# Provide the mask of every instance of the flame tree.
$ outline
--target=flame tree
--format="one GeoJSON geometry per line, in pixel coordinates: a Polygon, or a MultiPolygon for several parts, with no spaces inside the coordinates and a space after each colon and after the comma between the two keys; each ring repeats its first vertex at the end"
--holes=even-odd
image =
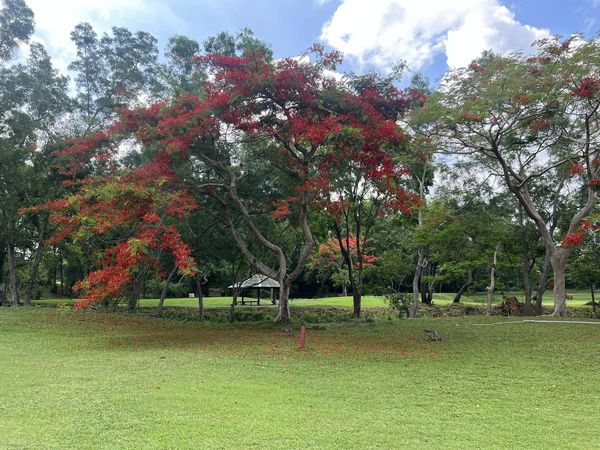
{"type": "Polygon", "coordinates": [[[405,207],[399,180],[401,174],[391,160],[405,138],[394,119],[385,114],[384,94],[374,86],[367,96],[325,74],[340,62],[339,53],[325,53],[317,45],[313,49],[314,63],[305,58],[272,61],[259,52],[250,52],[242,56],[204,55],[196,59],[208,76],[200,96],[189,94],[142,109],[121,111],[118,120],[108,129],[74,144],[59,153],[65,175],[78,179],[80,173],[102,173],[78,182],[72,195],[51,205],[53,221],[61,225],[61,230],[55,237],[109,236],[114,245],[102,247],[98,260],[99,268],[79,284],[87,303],[121,294],[152,261],[157,251],[173,251],[181,271],[190,274],[196,270],[187,246],[181,239],[177,226],[190,210],[198,206],[217,214],[242,253],[257,270],[279,281],[281,285],[277,320],[289,321],[289,288],[302,272],[315,243],[308,217],[331,206],[332,174],[347,166],[360,167],[366,179],[379,189],[392,191],[397,199],[393,206],[405,207]],[[148,162],[132,171],[126,171],[118,165],[118,147],[124,143],[140,146],[148,162]],[[256,197],[256,186],[251,186],[253,164],[261,164],[261,195],[256,197]],[[298,236],[291,249],[280,242],[289,235],[298,236]],[[273,232],[272,222],[279,225],[278,232],[273,232]]]}

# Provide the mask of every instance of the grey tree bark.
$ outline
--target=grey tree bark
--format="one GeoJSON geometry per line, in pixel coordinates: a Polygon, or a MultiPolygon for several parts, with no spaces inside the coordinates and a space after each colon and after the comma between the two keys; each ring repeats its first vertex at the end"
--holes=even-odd
{"type": "Polygon", "coordinates": [[[592,310],[595,317],[597,317],[597,310],[595,298],[595,283],[593,282],[590,284],[591,296],[592,310]]]}
{"type": "Polygon", "coordinates": [[[532,310],[532,291],[530,279],[530,273],[533,266],[534,262],[529,260],[529,256],[527,252],[524,252],[523,257],[523,283],[525,299],[524,308],[525,315],[530,315],[532,310]]]}
{"type": "Polygon", "coordinates": [[[289,322],[290,318],[289,297],[290,286],[284,276],[278,280],[280,284],[279,302],[278,313],[275,320],[281,322],[289,322]]]}
{"type": "Polygon", "coordinates": [[[487,300],[486,315],[491,315],[492,311],[492,304],[495,287],[495,279],[497,263],[497,258],[500,244],[498,243],[496,246],[493,256],[493,262],[490,271],[490,284],[488,287],[487,296],[487,300]]]}
{"type": "Polygon", "coordinates": [[[215,194],[211,194],[222,206],[223,219],[238,248],[251,265],[268,277],[279,280],[280,286],[278,312],[274,321],[288,322],[290,318],[289,301],[289,293],[291,285],[300,275],[303,271],[307,260],[315,244],[308,222],[308,194],[304,192],[301,196],[299,223],[304,239],[302,250],[294,269],[288,272],[288,262],[282,248],[267,239],[258,228],[248,210],[237,194],[237,178],[229,168],[204,156],[209,160],[210,164],[227,174],[229,178],[228,193],[228,198],[232,201],[244,222],[258,243],[274,255],[277,262],[277,270],[270,267],[251,252],[231,218],[226,202],[215,194]]]}
{"type": "Polygon", "coordinates": [[[137,276],[133,281],[129,294],[128,299],[128,310],[135,310],[139,303],[141,297],[144,280],[145,280],[146,268],[142,267],[139,272],[137,276]]]}
{"type": "Polygon", "coordinates": [[[542,272],[538,281],[538,285],[536,290],[535,311],[535,315],[542,315],[542,304],[543,296],[546,290],[546,287],[552,267],[549,255],[546,253],[542,270],[542,272]]]}
{"type": "Polygon", "coordinates": [[[555,256],[551,257],[554,279],[554,290],[555,308],[552,315],[564,317],[566,314],[566,262],[570,253],[559,250],[555,256]]]}
{"type": "Polygon", "coordinates": [[[14,245],[9,237],[7,245],[7,253],[8,271],[9,283],[11,298],[13,306],[18,306],[20,303],[18,288],[18,277],[15,256],[15,250],[14,245]]]}
{"type": "Polygon", "coordinates": [[[460,303],[461,298],[464,293],[470,287],[474,284],[473,275],[473,271],[470,267],[468,270],[468,279],[466,283],[461,286],[461,287],[455,296],[452,303],[456,304],[460,303]]]}
{"type": "Polygon", "coordinates": [[[165,285],[163,287],[156,310],[157,314],[161,314],[163,309],[164,303],[168,290],[170,282],[177,271],[177,266],[175,266],[171,271],[165,281],[165,285]]]}
{"type": "Polygon", "coordinates": [[[423,249],[418,249],[418,255],[417,262],[415,267],[415,271],[412,284],[412,303],[411,308],[409,314],[409,319],[414,319],[418,310],[420,289],[420,279],[422,274],[423,268],[426,264],[426,260],[425,255],[423,249]]]}
{"type": "Polygon", "coordinates": [[[207,283],[208,280],[203,276],[201,280],[199,274],[196,274],[194,277],[198,299],[198,310],[201,322],[205,320],[204,298],[203,295],[202,286],[207,283]]]}

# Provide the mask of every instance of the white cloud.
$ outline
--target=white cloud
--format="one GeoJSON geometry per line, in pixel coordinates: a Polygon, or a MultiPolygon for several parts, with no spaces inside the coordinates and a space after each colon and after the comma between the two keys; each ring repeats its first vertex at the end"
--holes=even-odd
{"type": "Polygon", "coordinates": [[[34,39],[42,43],[53,58],[53,63],[64,73],[68,64],[74,58],[76,51],[70,40],[70,33],[79,22],[89,22],[99,35],[108,30],[113,26],[124,26],[136,32],[138,27],[146,32],[154,26],[168,26],[175,31],[182,22],[167,4],[167,0],[27,0],[28,5],[34,11],[36,28],[34,39]]]}
{"type": "Polygon", "coordinates": [[[444,0],[342,0],[334,14],[322,29],[321,40],[361,63],[373,64],[381,68],[388,68],[400,60],[406,61],[411,69],[418,70],[430,63],[437,54],[445,54],[449,67],[459,67],[467,64],[484,50],[489,49],[502,53],[519,50],[527,51],[533,41],[550,34],[548,30],[537,28],[519,23],[512,12],[497,0],[462,0],[458,1],[444,0]]]}

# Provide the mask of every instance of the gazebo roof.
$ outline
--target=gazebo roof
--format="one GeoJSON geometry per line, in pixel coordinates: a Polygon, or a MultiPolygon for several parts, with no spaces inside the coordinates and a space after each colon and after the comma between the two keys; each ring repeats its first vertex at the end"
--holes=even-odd
{"type": "Polygon", "coordinates": [[[228,287],[229,289],[238,288],[279,288],[280,286],[279,282],[262,274],[255,274],[247,279],[229,286],[228,287]]]}

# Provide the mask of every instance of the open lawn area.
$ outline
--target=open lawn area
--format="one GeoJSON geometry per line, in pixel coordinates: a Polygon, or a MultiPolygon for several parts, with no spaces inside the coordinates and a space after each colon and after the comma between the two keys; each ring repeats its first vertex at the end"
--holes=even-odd
{"type": "MultiPolygon", "coordinates": [[[[291,305],[295,307],[305,306],[344,307],[352,308],[352,296],[347,296],[329,297],[310,299],[291,299],[291,305]]],[[[566,302],[569,307],[582,306],[592,300],[589,291],[574,291],[567,294],[574,297],[566,302]]],[[[166,298],[164,307],[198,307],[198,298],[166,298]]],[[[382,307],[388,306],[383,296],[366,295],[361,298],[363,308],[382,307]]],[[[228,307],[232,302],[232,297],[206,297],[204,301],[206,307],[228,307]]],[[[486,301],[486,296],[483,292],[470,295],[463,295],[461,303],[465,305],[484,305],[486,301]]],[[[434,293],[434,304],[441,305],[451,304],[455,295],[454,293],[434,293]]],[[[52,304],[69,303],[69,300],[61,299],[43,299],[35,302],[39,304],[52,304]]],[[[546,292],[543,298],[543,305],[549,307],[553,305],[554,301],[552,292],[546,292]]],[[[143,307],[152,307],[157,305],[159,299],[142,299],[139,305],[143,307]]],[[[515,296],[522,302],[523,293],[509,292],[504,295],[515,296]]],[[[496,294],[493,300],[495,304],[502,302],[502,294],[496,294]]],[[[261,298],[261,305],[271,305],[270,299],[261,298]]]]}
{"type": "Polygon", "coordinates": [[[591,448],[598,447],[600,415],[600,325],[499,323],[516,320],[499,317],[470,317],[330,325],[321,330],[308,330],[306,350],[297,350],[298,329],[290,336],[281,326],[272,322],[224,324],[188,322],[100,312],[76,312],[45,308],[1,308],[0,319],[0,448],[361,448],[591,448]],[[441,343],[425,339],[422,329],[435,329],[443,335],[441,343]]]}

